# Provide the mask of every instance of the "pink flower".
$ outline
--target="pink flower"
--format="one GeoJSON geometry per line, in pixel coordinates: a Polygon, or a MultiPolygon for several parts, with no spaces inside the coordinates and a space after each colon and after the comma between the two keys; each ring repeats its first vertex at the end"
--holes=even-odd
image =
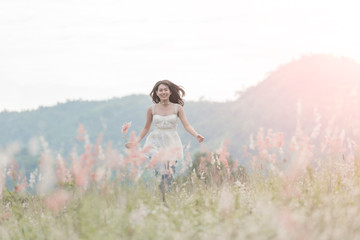
{"type": "Polygon", "coordinates": [[[125,122],[122,127],[122,132],[125,136],[127,133],[127,132],[131,125],[131,122],[125,122]]]}
{"type": "Polygon", "coordinates": [[[227,150],[227,146],[229,145],[229,141],[227,140],[225,140],[222,144],[221,148],[217,150],[217,154],[219,154],[219,160],[222,164],[223,163],[224,166],[227,170],[229,174],[230,172],[230,171],[227,159],[230,155],[230,154],[227,150]]]}
{"type": "Polygon", "coordinates": [[[250,154],[247,149],[247,146],[244,145],[243,148],[244,155],[245,157],[249,157],[250,155],[250,154]]]}
{"type": "Polygon", "coordinates": [[[58,163],[56,172],[58,179],[58,181],[61,183],[70,182],[71,178],[71,174],[69,170],[67,169],[66,164],[64,158],[62,158],[59,154],[58,159],[58,163]]]}
{"type": "Polygon", "coordinates": [[[278,146],[276,147],[282,147],[284,144],[284,139],[283,132],[282,134],[281,132],[277,134],[277,144],[278,146]]]}
{"type": "Polygon", "coordinates": [[[18,173],[17,172],[18,165],[15,159],[13,158],[9,166],[9,171],[8,169],[7,175],[11,177],[13,179],[15,179],[18,173]]]}
{"type": "Polygon", "coordinates": [[[72,172],[74,177],[75,185],[82,188],[86,188],[88,184],[88,180],[90,173],[90,167],[91,166],[87,165],[81,161],[77,160],[73,160],[72,167],[72,172]]]}
{"type": "Polygon", "coordinates": [[[77,130],[77,135],[76,139],[81,142],[82,141],[86,140],[85,139],[85,135],[87,134],[85,129],[83,125],[84,124],[79,124],[78,131],[77,130]]]}
{"type": "Polygon", "coordinates": [[[49,196],[45,199],[45,203],[47,207],[55,212],[58,212],[63,208],[70,198],[70,194],[66,191],[62,189],[58,190],[56,192],[49,196]]]}
{"type": "Polygon", "coordinates": [[[21,180],[20,178],[19,181],[15,187],[14,190],[15,193],[20,193],[18,194],[24,195],[26,194],[27,182],[26,176],[22,177],[21,176],[21,180]]]}

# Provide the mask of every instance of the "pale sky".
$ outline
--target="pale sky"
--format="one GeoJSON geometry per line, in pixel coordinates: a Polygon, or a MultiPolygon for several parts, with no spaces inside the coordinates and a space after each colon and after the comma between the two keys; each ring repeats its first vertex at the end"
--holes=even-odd
{"type": "Polygon", "coordinates": [[[140,0],[0,0],[0,111],[5,109],[17,111],[52,105],[69,100],[102,100],[138,93],[148,94],[157,80],[168,79],[184,87],[187,93],[186,100],[197,100],[201,97],[208,100],[223,101],[235,99],[235,92],[257,84],[280,65],[285,64],[303,55],[321,53],[346,56],[360,62],[360,36],[358,25],[360,21],[360,4],[355,1],[307,0],[296,1],[288,0],[221,0],[217,1],[205,0],[184,0],[178,1],[140,0]]]}

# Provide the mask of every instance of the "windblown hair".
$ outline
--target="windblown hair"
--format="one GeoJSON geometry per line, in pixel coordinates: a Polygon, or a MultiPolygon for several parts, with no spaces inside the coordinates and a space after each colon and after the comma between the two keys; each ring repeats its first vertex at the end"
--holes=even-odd
{"type": "Polygon", "coordinates": [[[169,98],[169,101],[173,103],[179,104],[182,106],[184,106],[184,100],[182,99],[185,95],[185,91],[184,90],[181,86],[179,86],[168,80],[160,80],[162,81],[158,81],[154,86],[150,94],[150,96],[153,100],[154,103],[158,103],[160,102],[160,98],[158,97],[156,93],[160,84],[164,84],[164,85],[168,86],[169,90],[170,90],[171,94],[169,98]]]}

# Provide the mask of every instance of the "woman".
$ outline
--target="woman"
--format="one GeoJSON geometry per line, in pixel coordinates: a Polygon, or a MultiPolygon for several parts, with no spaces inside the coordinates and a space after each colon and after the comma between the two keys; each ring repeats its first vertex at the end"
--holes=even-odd
{"type": "Polygon", "coordinates": [[[150,106],[147,110],[147,117],[145,125],[134,143],[127,143],[126,146],[129,147],[133,144],[139,143],[146,135],[149,132],[152,122],[154,126],[153,131],[149,134],[143,147],[151,146],[151,149],[149,153],[150,158],[160,151],[162,151],[162,156],[167,156],[164,162],[164,170],[162,174],[162,180],[159,186],[162,192],[164,202],[165,200],[164,189],[171,183],[175,169],[175,163],[183,158],[183,150],[181,141],[177,132],[177,120],[179,117],[185,129],[185,130],[195,137],[200,144],[204,139],[204,137],[195,131],[188,121],[183,108],[184,102],[182,98],[185,94],[185,92],[182,88],[168,80],[157,81],[150,94],[155,105],[150,106]]]}

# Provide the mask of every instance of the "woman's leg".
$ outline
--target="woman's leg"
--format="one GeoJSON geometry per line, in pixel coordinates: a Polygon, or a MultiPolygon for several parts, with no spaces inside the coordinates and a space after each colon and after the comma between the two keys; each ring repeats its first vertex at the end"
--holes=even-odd
{"type": "Polygon", "coordinates": [[[166,191],[170,191],[170,187],[173,179],[173,175],[175,172],[175,166],[172,166],[170,167],[169,162],[170,161],[166,161],[165,166],[165,174],[162,174],[161,179],[161,181],[159,187],[160,190],[162,195],[162,199],[165,204],[166,202],[165,193],[166,191]],[[171,170],[173,171],[170,171],[170,168],[171,168],[171,170]]]}

